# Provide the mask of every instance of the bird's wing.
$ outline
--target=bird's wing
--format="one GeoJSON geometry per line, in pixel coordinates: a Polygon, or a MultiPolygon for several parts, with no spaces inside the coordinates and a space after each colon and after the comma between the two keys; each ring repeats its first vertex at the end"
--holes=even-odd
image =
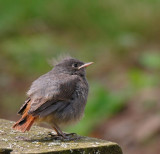
{"type": "Polygon", "coordinates": [[[27,94],[28,94],[31,99],[31,106],[29,112],[30,114],[35,115],[39,115],[39,111],[40,112],[47,108],[56,102],[61,101],[66,101],[70,99],[71,99],[72,95],[76,88],[76,83],[77,83],[79,79],[75,76],[66,75],[62,74],[64,75],[53,76],[45,75],[40,77],[40,78],[33,82],[33,83],[30,89],[27,94]]]}
{"type": "Polygon", "coordinates": [[[30,100],[30,98],[28,98],[21,107],[19,111],[18,110],[18,114],[22,115],[28,104],[30,100]]]}

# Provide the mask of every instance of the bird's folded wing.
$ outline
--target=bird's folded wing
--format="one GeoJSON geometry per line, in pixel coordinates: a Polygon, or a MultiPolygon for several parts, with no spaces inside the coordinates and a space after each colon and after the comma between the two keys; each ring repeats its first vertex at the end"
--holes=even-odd
{"type": "Polygon", "coordinates": [[[30,99],[29,97],[21,107],[19,111],[18,110],[18,114],[22,115],[30,100],[30,99]]]}
{"type": "Polygon", "coordinates": [[[42,76],[35,81],[33,83],[30,89],[27,94],[28,94],[31,100],[31,106],[29,112],[29,114],[35,115],[39,115],[39,112],[41,112],[56,102],[61,101],[66,101],[70,99],[71,99],[72,95],[76,88],[76,83],[77,83],[79,79],[78,80],[77,76],[62,75],[58,75],[58,77],[54,76],[55,77],[44,76],[46,75],[42,76]]]}

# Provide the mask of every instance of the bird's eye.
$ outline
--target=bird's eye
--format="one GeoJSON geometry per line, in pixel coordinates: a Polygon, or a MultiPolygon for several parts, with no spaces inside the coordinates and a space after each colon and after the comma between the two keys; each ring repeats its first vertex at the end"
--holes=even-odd
{"type": "Polygon", "coordinates": [[[75,62],[72,66],[72,67],[77,68],[78,66],[77,62],[76,64],[75,62]]]}

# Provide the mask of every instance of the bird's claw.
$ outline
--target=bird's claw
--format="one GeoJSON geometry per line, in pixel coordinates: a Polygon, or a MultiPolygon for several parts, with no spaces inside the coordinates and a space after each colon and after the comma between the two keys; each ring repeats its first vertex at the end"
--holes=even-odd
{"type": "Polygon", "coordinates": [[[75,133],[68,133],[70,134],[65,133],[62,135],[60,134],[56,135],[51,133],[47,134],[49,135],[53,138],[52,139],[56,140],[65,141],[73,141],[78,140],[82,137],[77,136],[77,134],[75,133]]]}
{"type": "Polygon", "coordinates": [[[77,134],[75,133],[64,133],[65,136],[77,136],[77,134]]]}

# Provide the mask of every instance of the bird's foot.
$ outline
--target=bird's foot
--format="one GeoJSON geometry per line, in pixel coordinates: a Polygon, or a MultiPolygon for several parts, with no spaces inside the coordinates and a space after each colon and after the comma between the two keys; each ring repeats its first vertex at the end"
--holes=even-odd
{"type": "Polygon", "coordinates": [[[82,138],[75,133],[64,133],[65,137],[65,140],[68,141],[73,141],[81,139],[82,138]]]}
{"type": "Polygon", "coordinates": [[[63,136],[62,135],[54,134],[50,132],[49,131],[48,135],[51,136],[52,139],[57,140],[63,140],[63,136]]]}
{"type": "Polygon", "coordinates": [[[61,134],[56,134],[56,135],[51,133],[47,134],[49,135],[53,138],[52,139],[56,140],[65,141],[73,141],[78,140],[82,137],[79,136],[78,137],[76,133],[67,133],[69,134],[65,133],[61,134]]]}
{"type": "Polygon", "coordinates": [[[75,133],[62,133],[66,136],[77,136],[77,134],[75,133]]]}

